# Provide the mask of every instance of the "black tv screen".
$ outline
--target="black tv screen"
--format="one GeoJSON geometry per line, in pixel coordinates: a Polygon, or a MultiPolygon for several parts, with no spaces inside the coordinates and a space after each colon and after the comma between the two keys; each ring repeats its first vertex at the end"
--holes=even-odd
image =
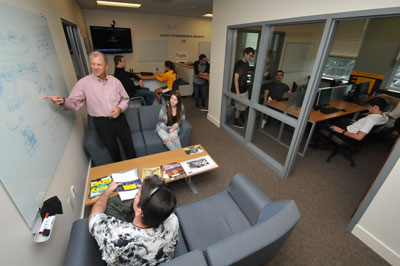
{"type": "Polygon", "coordinates": [[[93,50],[98,51],[105,53],[132,53],[132,47],[131,32],[130,28],[103,27],[101,26],[90,26],[90,30],[93,44],[93,50]]]}

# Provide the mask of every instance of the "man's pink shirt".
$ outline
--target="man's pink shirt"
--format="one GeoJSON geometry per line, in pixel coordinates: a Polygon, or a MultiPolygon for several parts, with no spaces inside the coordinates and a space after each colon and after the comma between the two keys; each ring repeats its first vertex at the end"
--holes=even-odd
{"type": "Polygon", "coordinates": [[[92,73],[79,80],[72,90],[68,98],[65,99],[65,103],[61,107],[64,109],[77,110],[81,108],[86,100],[87,106],[87,112],[90,116],[97,117],[109,117],[113,108],[120,107],[122,113],[128,108],[129,97],[120,81],[111,75],[106,75],[106,79],[104,82],[92,73]]]}

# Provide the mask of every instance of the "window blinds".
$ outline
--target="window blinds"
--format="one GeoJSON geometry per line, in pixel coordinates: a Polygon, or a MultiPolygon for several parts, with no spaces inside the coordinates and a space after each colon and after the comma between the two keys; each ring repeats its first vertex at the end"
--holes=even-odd
{"type": "Polygon", "coordinates": [[[364,38],[367,29],[368,23],[368,19],[357,19],[355,20],[343,20],[339,21],[338,27],[336,32],[330,53],[330,56],[339,57],[353,58],[357,58],[358,54],[364,38]]]}

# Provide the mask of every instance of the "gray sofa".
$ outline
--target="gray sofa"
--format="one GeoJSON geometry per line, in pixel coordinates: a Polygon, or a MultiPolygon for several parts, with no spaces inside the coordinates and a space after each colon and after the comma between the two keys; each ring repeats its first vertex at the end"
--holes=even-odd
{"type": "MultiPolygon", "coordinates": [[[[174,259],[161,265],[247,265],[262,265],[275,255],[288,237],[301,216],[297,207],[293,200],[286,200],[273,202],[246,176],[240,173],[235,175],[226,190],[209,198],[184,206],[177,208],[176,213],[180,223],[180,240],[175,251],[174,259]]],[[[96,265],[106,265],[101,260],[101,256],[95,241],[88,232],[88,223],[86,218],[74,222],[71,233],[65,262],[65,266],[96,265]]]]}
{"type": "MultiPolygon", "coordinates": [[[[134,146],[138,157],[157,153],[167,151],[167,149],[160,138],[155,134],[155,130],[158,120],[158,115],[162,105],[156,104],[150,106],[132,107],[127,109],[124,113],[127,119],[130,128],[134,146]]],[[[84,145],[85,150],[87,151],[92,160],[92,163],[95,167],[113,162],[108,152],[96,132],[92,118],[88,115],[88,128],[85,136],[84,145]]],[[[183,147],[189,146],[192,132],[192,127],[189,122],[186,120],[183,121],[180,129],[179,136],[182,146],[183,147]]],[[[123,160],[127,158],[120,142],[118,140],[123,160]]]]}

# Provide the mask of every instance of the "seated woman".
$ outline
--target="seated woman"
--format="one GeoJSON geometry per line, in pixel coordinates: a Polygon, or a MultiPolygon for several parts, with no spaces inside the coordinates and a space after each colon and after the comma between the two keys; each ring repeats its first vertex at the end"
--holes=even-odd
{"type": "Polygon", "coordinates": [[[155,78],[160,82],[166,82],[167,84],[168,85],[164,88],[159,88],[155,90],[156,96],[159,101],[160,99],[160,95],[161,93],[165,93],[172,90],[173,84],[173,82],[177,79],[177,75],[175,71],[175,64],[170,61],[165,61],[164,65],[165,67],[165,73],[155,73],[155,78]]]}
{"type": "Polygon", "coordinates": [[[185,119],[185,113],[183,104],[181,102],[181,96],[178,92],[174,92],[171,96],[169,102],[161,108],[159,115],[158,122],[156,128],[156,132],[160,137],[169,150],[173,150],[181,148],[181,144],[178,135],[180,126],[185,119]]]}

